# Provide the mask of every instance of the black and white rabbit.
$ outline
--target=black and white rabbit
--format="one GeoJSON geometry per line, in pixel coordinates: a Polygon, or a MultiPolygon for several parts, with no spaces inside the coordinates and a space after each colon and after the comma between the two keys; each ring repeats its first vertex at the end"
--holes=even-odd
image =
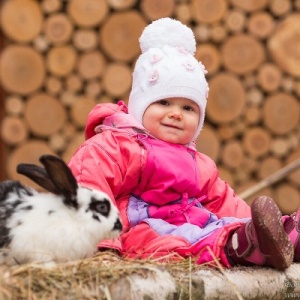
{"type": "Polygon", "coordinates": [[[17,168],[18,173],[25,175],[49,192],[42,193],[32,188],[24,186],[18,181],[5,181],[0,184],[0,246],[1,250],[0,263],[15,264],[38,262],[45,262],[50,263],[70,261],[92,256],[96,251],[98,243],[104,239],[115,238],[120,234],[122,227],[117,208],[105,193],[78,185],[71,171],[62,159],[51,155],[42,155],[40,161],[44,167],[31,164],[19,164],[17,168]]]}

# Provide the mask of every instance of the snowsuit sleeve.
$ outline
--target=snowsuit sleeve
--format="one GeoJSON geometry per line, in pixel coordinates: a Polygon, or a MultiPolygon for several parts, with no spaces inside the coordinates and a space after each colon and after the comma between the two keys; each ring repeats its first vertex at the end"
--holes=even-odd
{"type": "Polygon", "coordinates": [[[137,183],[140,175],[141,162],[141,147],[134,139],[134,137],[123,135],[117,132],[107,130],[88,139],[75,153],[71,158],[68,164],[79,184],[88,187],[98,189],[108,194],[118,207],[117,199],[129,194],[132,189],[137,183]]]}
{"type": "Polygon", "coordinates": [[[235,194],[234,190],[230,187],[228,183],[222,180],[219,175],[216,165],[213,160],[203,154],[199,153],[197,155],[197,163],[199,167],[200,173],[200,179],[204,185],[203,187],[206,191],[207,197],[202,203],[206,208],[218,216],[219,218],[224,217],[233,217],[242,218],[251,217],[251,211],[249,205],[245,201],[235,194]]]}

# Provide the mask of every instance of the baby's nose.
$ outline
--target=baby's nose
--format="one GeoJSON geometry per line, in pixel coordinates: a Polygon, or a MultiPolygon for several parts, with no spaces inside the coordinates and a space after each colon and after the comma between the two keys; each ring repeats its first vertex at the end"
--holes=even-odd
{"type": "Polygon", "coordinates": [[[181,118],[182,120],[182,114],[180,110],[178,109],[174,109],[169,113],[169,117],[180,120],[181,118]]]}

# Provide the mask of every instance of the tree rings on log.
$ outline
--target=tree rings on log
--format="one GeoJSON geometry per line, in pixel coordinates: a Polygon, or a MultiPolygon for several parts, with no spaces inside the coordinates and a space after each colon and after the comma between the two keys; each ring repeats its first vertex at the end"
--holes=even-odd
{"type": "Polygon", "coordinates": [[[175,4],[173,0],[162,0],[164,1],[158,0],[141,0],[140,6],[141,10],[146,17],[150,20],[154,20],[159,19],[165,17],[170,17],[172,14],[175,7],[175,4]]]}
{"type": "Polygon", "coordinates": [[[27,127],[24,121],[20,118],[13,116],[7,116],[2,120],[1,127],[1,138],[9,145],[15,145],[20,143],[26,140],[28,136],[28,132],[27,127]]]}
{"type": "Polygon", "coordinates": [[[29,98],[26,104],[24,113],[24,117],[27,123],[33,134],[42,137],[46,137],[56,132],[62,127],[66,120],[66,112],[64,108],[60,102],[54,98],[44,93],[40,93],[29,98]]]}
{"type": "Polygon", "coordinates": [[[275,134],[281,135],[286,134],[298,125],[300,121],[300,106],[298,100],[293,96],[289,94],[283,93],[278,93],[268,97],[265,102],[263,108],[263,118],[265,125],[269,130],[275,134]]]}
{"type": "Polygon", "coordinates": [[[248,154],[252,157],[257,158],[263,156],[268,153],[269,149],[270,149],[271,137],[269,133],[266,129],[258,127],[253,127],[245,132],[243,142],[243,147],[248,154]]]}
{"type": "Polygon", "coordinates": [[[244,158],[243,148],[239,142],[235,140],[234,140],[227,142],[224,146],[221,152],[221,160],[224,166],[230,169],[237,169],[241,164],[244,158]]]}
{"type": "Polygon", "coordinates": [[[226,13],[227,11],[227,1],[223,0],[213,0],[215,1],[207,0],[192,0],[191,6],[191,10],[192,16],[198,23],[215,23],[221,20],[226,13]]]}
{"type": "Polygon", "coordinates": [[[277,65],[271,63],[268,63],[261,65],[258,71],[257,80],[258,78],[258,83],[261,87],[264,90],[268,92],[274,91],[278,89],[281,83],[282,79],[282,73],[280,69],[279,69],[277,65]]]}
{"type": "Polygon", "coordinates": [[[38,89],[42,84],[44,80],[45,72],[44,60],[40,54],[31,48],[26,46],[17,45],[13,45],[5,48],[2,53],[0,59],[0,76],[3,87],[8,91],[26,95],[38,89]]]}
{"type": "Polygon", "coordinates": [[[26,42],[30,41],[40,33],[42,26],[43,18],[41,10],[37,1],[29,0],[11,0],[9,1],[2,1],[0,16],[1,28],[7,36],[16,41],[21,42],[26,42]]]}
{"type": "Polygon", "coordinates": [[[200,44],[197,48],[195,55],[196,59],[202,62],[208,72],[209,77],[210,76],[215,73],[219,70],[221,64],[219,51],[218,50],[215,45],[211,44],[200,44]]]}
{"type": "Polygon", "coordinates": [[[240,34],[229,37],[223,45],[222,50],[222,59],[225,67],[229,70],[238,74],[244,74],[253,71],[264,61],[265,57],[265,53],[264,48],[261,43],[256,40],[250,36],[243,34],[240,34]]]}
{"type": "Polygon", "coordinates": [[[61,46],[53,47],[48,53],[46,59],[47,66],[49,71],[54,75],[59,76],[59,77],[68,75],[74,68],[76,64],[77,53],[76,52],[74,48],[70,45],[63,45],[65,46],[61,46]]]}
{"type": "Polygon", "coordinates": [[[256,13],[255,13],[249,18],[248,25],[249,32],[253,34],[255,36],[261,39],[268,38],[272,32],[275,27],[275,23],[274,20],[270,14],[266,12],[258,12],[256,13]]]}
{"type": "Polygon", "coordinates": [[[236,77],[230,74],[224,73],[220,73],[210,80],[210,90],[207,102],[207,110],[206,112],[209,119],[215,123],[224,123],[229,122],[239,117],[245,105],[245,92],[241,83],[236,77]]]}
{"type": "Polygon", "coordinates": [[[118,97],[123,96],[130,91],[132,79],[132,74],[131,70],[127,65],[118,63],[113,63],[115,64],[110,64],[107,68],[104,75],[103,82],[103,87],[106,92],[111,95],[115,97],[118,97]]]}
{"type": "Polygon", "coordinates": [[[7,168],[7,173],[9,177],[14,180],[20,180],[24,184],[41,189],[40,187],[39,187],[28,178],[16,172],[16,168],[19,163],[28,163],[40,165],[39,158],[41,155],[48,154],[56,155],[55,154],[48,145],[46,141],[34,140],[32,139],[14,150],[8,157],[7,168]]]}
{"type": "Polygon", "coordinates": [[[83,128],[85,127],[87,118],[89,113],[96,104],[96,102],[92,99],[82,96],[83,97],[78,97],[74,103],[73,104],[71,110],[71,116],[72,120],[77,127],[79,128],[83,128]]]}
{"type": "Polygon", "coordinates": [[[138,0],[107,0],[108,4],[113,8],[117,10],[122,10],[127,9],[135,5],[137,1],[138,0]]]}
{"type": "Polygon", "coordinates": [[[100,44],[107,55],[113,59],[127,62],[131,61],[140,53],[139,38],[144,28],[147,24],[140,14],[134,11],[130,11],[128,12],[118,12],[110,16],[107,20],[103,25],[100,31],[100,44]]]}
{"type": "Polygon", "coordinates": [[[84,29],[79,29],[74,32],[73,37],[72,37],[75,48],[82,51],[86,51],[95,49],[97,47],[97,43],[98,39],[96,32],[94,30],[84,29]]]}
{"type": "Polygon", "coordinates": [[[92,51],[94,52],[87,52],[82,54],[79,58],[77,67],[79,73],[84,80],[88,80],[96,78],[101,77],[104,71],[104,68],[106,63],[105,59],[101,53],[102,52],[96,51],[92,51]]]}
{"type": "Polygon", "coordinates": [[[49,41],[54,44],[61,43],[65,43],[69,41],[73,31],[73,24],[66,15],[62,13],[58,13],[50,16],[46,20],[44,24],[44,29],[45,35],[48,40],[49,41]]]}
{"type": "Polygon", "coordinates": [[[108,13],[108,6],[106,0],[73,0],[68,2],[67,11],[69,15],[75,23],[79,26],[86,27],[90,27],[98,25],[104,20],[108,13]]]}
{"type": "Polygon", "coordinates": [[[209,125],[205,125],[199,137],[198,137],[196,142],[197,150],[207,155],[215,161],[217,161],[219,155],[220,145],[218,136],[211,126],[209,125]]]}
{"type": "Polygon", "coordinates": [[[267,5],[268,4],[268,0],[250,0],[252,1],[246,0],[231,0],[232,4],[248,12],[252,12],[258,10],[264,9],[267,5]]]}
{"type": "Polygon", "coordinates": [[[300,13],[296,13],[289,16],[280,23],[275,32],[268,40],[268,48],[273,58],[281,69],[294,76],[300,77],[300,57],[299,53],[300,41],[300,36],[299,32],[300,24],[300,13]]]}

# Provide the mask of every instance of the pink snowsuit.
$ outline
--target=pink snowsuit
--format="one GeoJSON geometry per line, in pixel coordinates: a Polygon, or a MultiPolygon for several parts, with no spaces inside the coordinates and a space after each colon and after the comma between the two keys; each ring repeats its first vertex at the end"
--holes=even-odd
{"type": "Polygon", "coordinates": [[[249,206],[235,194],[228,184],[220,179],[215,163],[207,156],[196,151],[193,145],[182,145],[169,143],[156,139],[147,133],[145,129],[127,113],[127,108],[123,103],[118,104],[98,104],[89,115],[86,128],[86,142],[78,149],[69,162],[69,166],[80,184],[102,190],[108,194],[115,202],[119,209],[124,227],[123,232],[119,239],[112,241],[104,241],[99,244],[99,248],[113,248],[119,251],[123,256],[138,258],[161,258],[173,256],[178,257],[196,257],[198,264],[214,261],[211,253],[226,267],[231,267],[224,250],[229,235],[244,222],[248,221],[251,215],[249,206]]]}

